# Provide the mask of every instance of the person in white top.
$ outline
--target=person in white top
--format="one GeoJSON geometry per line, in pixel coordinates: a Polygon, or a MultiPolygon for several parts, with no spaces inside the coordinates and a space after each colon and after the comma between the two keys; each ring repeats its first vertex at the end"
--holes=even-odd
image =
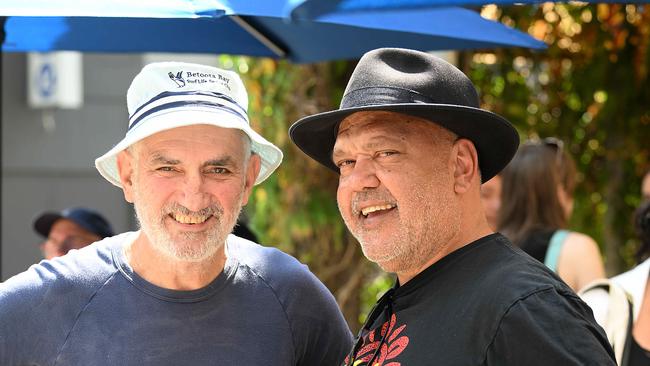
{"type": "Polygon", "coordinates": [[[614,349],[619,365],[633,366],[640,365],[650,365],[650,283],[648,279],[650,275],[650,201],[646,200],[637,210],[635,216],[635,225],[641,244],[636,259],[644,260],[632,269],[612,278],[611,280],[593,284],[583,291],[580,295],[592,308],[596,319],[606,331],[614,349]],[[631,303],[631,314],[627,305],[631,303]],[[608,292],[602,284],[608,285],[608,292]]]}

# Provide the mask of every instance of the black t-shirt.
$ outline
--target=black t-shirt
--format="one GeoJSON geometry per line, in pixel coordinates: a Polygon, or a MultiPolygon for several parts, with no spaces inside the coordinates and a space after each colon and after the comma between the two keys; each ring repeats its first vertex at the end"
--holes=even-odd
{"type": "MultiPolygon", "coordinates": [[[[379,301],[376,321],[363,334],[363,343],[358,342],[354,366],[366,366],[376,352],[376,357],[372,362],[373,366],[466,365],[615,365],[614,356],[604,333],[594,320],[591,310],[575,293],[547,268],[511,245],[501,234],[491,234],[448,255],[418,275],[403,286],[397,286],[379,301]]],[[[343,364],[350,365],[349,356],[343,364]]]]}

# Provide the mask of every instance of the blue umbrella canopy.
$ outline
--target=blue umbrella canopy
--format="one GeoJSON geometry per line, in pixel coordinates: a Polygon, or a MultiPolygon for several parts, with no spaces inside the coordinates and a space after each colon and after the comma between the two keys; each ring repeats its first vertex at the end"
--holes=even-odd
{"type": "Polygon", "coordinates": [[[71,0],[3,0],[0,10],[0,16],[8,16],[5,26],[6,37],[1,49],[6,52],[73,50],[88,52],[176,52],[236,54],[264,57],[287,58],[295,62],[313,62],[337,59],[357,58],[368,50],[380,47],[402,47],[426,50],[475,49],[513,46],[540,49],[546,45],[526,34],[489,20],[470,10],[450,7],[421,10],[367,11],[329,14],[314,20],[291,21],[285,16],[288,0],[249,1],[245,0],[165,0],[153,1],[97,0],[93,1],[71,0]]]}
{"type": "Polygon", "coordinates": [[[195,18],[203,16],[213,16],[225,13],[220,2],[213,0],[140,0],[136,1],[124,0],[102,0],[98,1],[78,0],[25,0],[21,1],[0,1],[0,15],[27,16],[104,17],[139,18],[195,18]]]}
{"type": "MultiPolygon", "coordinates": [[[[536,4],[555,0],[289,0],[289,4],[285,10],[293,19],[314,19],[325,14],[340,12],[349,12],[373,10],[418,9],[422,9],[434,7],[457,6],[479,6],[489,4],[503,5],[524,4],[536,4]]],[[[595,1],[585,1],[588,2],[615,3],[648,3],[650,0],[599,0],[595,1]]]]}

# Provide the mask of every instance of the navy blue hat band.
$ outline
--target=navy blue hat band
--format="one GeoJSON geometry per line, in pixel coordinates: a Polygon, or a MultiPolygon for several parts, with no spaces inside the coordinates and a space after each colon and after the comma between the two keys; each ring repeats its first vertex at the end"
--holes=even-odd
{"type": "Polygon", "coordinates": [[[164,110],[190,106],[195,107],[201,107],[212,108],[227,112],[235,115],[243,120],[247,121],[246,115],[241,113],[235,109],[227,106],[223,104],[204,101],[177,101],[160,105],[149,110],[145,112],[138,116],[138,118],[131,122],[128,128],[129,131],[137,125],[141,121],[147,117],[153,114],[164,110]]]}
{"type": "Polygon", "coordinates": [[[350,108],[373,105],[393,104],[412,103],[424,103],[433,104],[438,103],[431,98],[415,91],[402,88],[390,87],[367,87],[353,90],[349,92],[343,97],[340,108],[350,108]]]}
{"type": "Polygon", "coordinates": [[[233,99],[227,95],[220,93],[215,92],[197,91],[192,91],[176,92],[166,91],[159,94],[152,98],[134,111],[129,117],[129,120],[135,116],[142,110],[151,104],[163,98],[169,97],[188,96],[197,96],[212,97],[225,100],[235,105],[240,108],[243,113],[246,113],[246,110],[242,107],[233,99]]]}
{"type": "Polygon", "coordinates": [[[217,108],[234,114],[248,122],[247,114],[246,110],[230,97],[224,94],[216,92],[193,91],[179,92],[173,92],[167,91],[159,94],[152,98],[141,106],[130,116],[129,131],[146,117],[166,109],[196,106],[200,107],[217,108]]]}

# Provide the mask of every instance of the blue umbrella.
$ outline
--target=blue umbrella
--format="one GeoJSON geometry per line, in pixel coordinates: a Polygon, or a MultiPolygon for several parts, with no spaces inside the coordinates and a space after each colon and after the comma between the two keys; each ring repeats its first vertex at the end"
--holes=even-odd
{"type": "Polygon", "coordinates": [[[284,15],[288,0],[249,1],[245,0],[172,0],[148,1],[152,14],[148,15],[146,7],[135,1],[120,0],[117,7],[115,1],[51,0],[3,0],[0,6],[0,16],[8,16],[5,26],[6,37],[1,50],[8,52],[75,50],[89,52],[178,52],[238,54],[264,57],[287,58],[295,62],[312,62],[328,60],[357,58],[368,50],[380,47],[404,47],[425,50],[458,49],[474,49],[517,46],[539,49],[546,46],[528,35],[481,17],[475,12],[460,8],[439,8],[422,11],[404,10],[332,14],[315,20],[290,21],[284,15]],[[103,12],[107,4],[112,7],[108,17],[103,12]],[[191,3],[175,11],[174,4],[191,3]],[[72,2],[76,5],[75,11],[67,12],[72,2]],[[50,4],[48,8],[38,8],[45,3],[50,4]]]}
{"type": "MultiPolygon", "coordinates": [[[[314,19],[325,14],[340,12],[349,12],[373,10],[416,9],[421,9],[433,7],[458,6],[479,6],[489,4],[505,5],[520,4],[532,4],[541,3],[554,0],[290,0],[288,7],[284,10],[294,19],[314,19]]],[[[613,3],[648,3],[650,0],[638,0],[634,1],[616,0],[599,0],[590,2],[613,3]]]]}
{"type": "Polygon", "coordinates": [[[140,0],[136,1],[124,0],[67,0],[61,1],[53,0],[25,0],[21,1],[0,1],[0,15],[25,16],[72,16],[141,18],[196,18],[202,16],[211,16],[223,14],[222,3],[217,0],[140,0]]]}

